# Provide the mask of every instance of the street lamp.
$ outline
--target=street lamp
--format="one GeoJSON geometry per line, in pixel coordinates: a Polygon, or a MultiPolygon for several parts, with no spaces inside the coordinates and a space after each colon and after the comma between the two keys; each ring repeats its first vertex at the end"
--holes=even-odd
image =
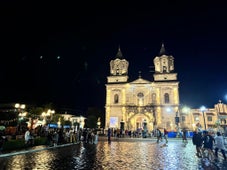
{"type": "Polygon", "coordinates": [[[157,123],[156,116],[156,110],[155,105],[151,105],[153,114],[154,121],[153,122],[153,128],[156,128],[157,123]]]}
{"type": "Polygon", "coordinates": [[[99,128],[100,130],[101,121],[100,120],[100,116],[97,121],[98,130],[99,128]]]}
{"type": "Polygon", "coordinates": [[[19,126],[18,130],[19,128],[19,134],[22,130],[21,123],[24,118],[25,116],[26,118],[27,112],[24,111],[25,107],[26,107],[25,104],[22,104],[16,103],[14,107],[16,108],[17,112],[19,112],[18,117],[19,115],[19,126]]]}
{"type": "Polygon", "coordinates": [[[206,122],[204,114],[204,112],[206,109],[206,107],[205,106],[201,106],[200,110],[201,110],[203,114],[204,123],[205,131],[206,129],[206,122]]]}
{"type": "Polygon", "coordinates": [[[47,112],[43,112],[42,114],[43,120],[43,124],[44,126],[47,122],[47,117],[50,117],[50,120],[52,120],[52,117],[55,112],[54,110],[47,109],[49,110],[47,112]]]}
{"type": "Polygon", "coordinates": [[[25,107],[25,104],[21,104],[17,103],[15,104],[15,108],[21,110],[25,109],[26,105],[25,107]]]}
{"type": "Polygon", "coordinates": [[[220,119],[220,115],[221,111],[220,107],[222,106],[222,101],[220,99],[218,105],[217,103],[218,109],[218,120],[219,124],[223,121],[221,120],[220,119]]]}
{"type": "Polygon", "coordinates": [[[189,115],[190,111],[190,108],[186,106],[185,105],[182,109],[182,114],[183,112],[184,116],[182,116],[182,123],[184,127],[189,128],[190,126],[190,122],[189,124],[190,120],[190,113],[189,115]]]}
{"type": "Polygon", "coordinates": [[[180,130],[179,127],[179,110],[177,110],[175,118],[175,122],[176,126],[177,130],[176,128],[177,134],[176,136],[179,137],[180,132],[178,131],[180,130]]]}
{"type": "Polygon", "coordinates": [[[26,112],[24,112],[25,106],[25,104],[21,104],[17,103],[16,102],[15,107],[18,111],[19,112],[19,116],[22,117],[26,116],[26,112]]]}
{"type": "Polygon", "coordinates": [[[189,113],[190,109],[190,108],[185,106],[184,108],[183,106],[182,112],[185,113],[189,113]]]}
{"type": "Polygon", "coordinates": [[[61,128],[61,118],[59,116],[58,120],[57,125],[58,123],[58,128],[61,128]]]}

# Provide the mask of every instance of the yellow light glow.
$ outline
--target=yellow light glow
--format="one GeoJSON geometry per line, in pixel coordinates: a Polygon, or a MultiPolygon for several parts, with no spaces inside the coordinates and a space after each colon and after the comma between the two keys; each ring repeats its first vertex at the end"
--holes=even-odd
{"type": "Polygon", "coordinates": [[[15,105],[15,108],[19,108],[20,106],[19,102],[18,104],[17,102],[15,105]]]}
{"type": "Polygon", "coordinates": [[[174,88],[173,91],[174,100],[174,104],[178,104],[179,103],[179,99],[178,95],[179,97],[178,92],[178,88],[174,88]]]}
{"type": "Polygon", "coordinates": [[[160,95],[160,91],[157,87],[156,90],[156,92],[157,96],[156,94],[157,100],[157,104],[160,104],[161,102],[160,95]]]}
{"type": "Polygon", "coordinates": [[[189,113],[190,109],[189,107],[183,107],[182,112],[185,113],[189,113]]]}
{"type": "Polygon", "coordinates": [[[125,104],[126,102],[126,93],[124,88],[122,91],[122,104],[125,104]]]}
{"type": "Polygon", "coordinates": [[[42,113],[43,118],[46,114],[45,112],[42,112],[42,113]]]}
{"type": "Polygon", "coordinates": [[[21,109],[25,109],[25,104],[23,104],[21,105],[20,106],[21,109]]]}
{"type": "Polygon", "coordinates": [[[106,101],[107,105],[110,105],[110,92],[111,92],[109,88],[107,91],[106,101]]]}

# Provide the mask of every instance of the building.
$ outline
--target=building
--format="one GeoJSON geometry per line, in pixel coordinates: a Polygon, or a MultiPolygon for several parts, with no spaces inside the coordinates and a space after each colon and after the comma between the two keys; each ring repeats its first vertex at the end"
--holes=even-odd
{"type": "Polygon", "coordinates": [[[221,100],[220,99],[218,103],[214,105],[214,108],[208,108],[202,107],[198,109],[191,109],[183,107],[181,110],[180,119],[180,127],[189,129],[194,130],[198,128],[209,130],[216,130],[224,132],[225,131],[226,133],[227,119],[227,105],[221,102],[221,100]]]}
{"type": "Polygon", "coordinates": [[[65,121],[70,121],[72,125],[71,128],[75,129],[76,131],[81,128],[82,130],[84,127],[86,117],[85,119],[85,117],[80,115],[81,116],[77,116],[70,114],[64,113],[66,114],[60,114],[63,118],[65,121]],[[79,126],[78,128],[76,124],[75,126],[75,123],[79,125],[79,126]]]}
{"type": "Polygon", "coordinates": [[[116,58],[110,61],[110,74],[107,78],[106,91],[106,97],[105,112],[106,116],[105,125],[105,129],[110,128],[118,128],[130,130],[135,130],[139,129],[152,130],[157,127],[161,128],[165,128],[169,130],[175,130],[175,118],[178,111],[179,105],[179,83],[177,79],[177,74],[174,69],[174,57],[166,54],[164,44],[162,44],[159,55],[154,58],[153,63],[155,68],[155,72],[150,80],[146,80],[139,76],[136,80],[129,82],[128,79],[129,79],[128,75],[129,63],[123,56],[120,47],[119,48],[117,53],[116,58]]]}

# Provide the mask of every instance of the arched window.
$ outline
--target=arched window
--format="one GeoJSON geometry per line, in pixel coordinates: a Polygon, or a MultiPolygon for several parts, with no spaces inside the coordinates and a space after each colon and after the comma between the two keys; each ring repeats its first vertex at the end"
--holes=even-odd
{"type": "Polygon", "coordinates": [[[170,94],[166,93],[164,95],[164,101],[165,103],[169,103],[170,102],[169,99],[169,95],[170,94]]]}
{"type": "Polygon", "coordinates": [[[139,106],[143,106],[144,104],[144,94],[141,92],[137,94],[138,100],[138,104],[139,106]]]}
{"type": "Polygon", "coordinates": [[[221,119],[221,123],[222,123],[226,124],[226,120],[225,119],[221,119]]]}
{"type": "Polygon", "coordinates": [[[143,98],[144,96],[144,94],[140,92],[141,93],[139,93],[136,95],[140,98],[143,98]]]}
{"type": "Polygon", "coordinates": [[[114,97],[114,102],[116,105],[119,101],[119,97],[118,94],[115,94],[114,97]]]}
{"type": "Polygon", "coordinates": [[[167,67],[165,66],[163,66],[163,73],[166,73],[167,71],[167,67]]]}
{"type": "Polygon", "coordinates": [[[156,102],[156,94],[154,93],[152,93],[152,104],[155,104],[156,102]]]}

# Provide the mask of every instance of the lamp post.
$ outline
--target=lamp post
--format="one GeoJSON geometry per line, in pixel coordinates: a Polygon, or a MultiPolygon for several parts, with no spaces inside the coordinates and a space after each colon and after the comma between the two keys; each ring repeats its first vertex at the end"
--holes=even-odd
{"type": "Polygon", "coordinates": [[[217,121],[218,125],[218,130],[220,126],[220,125],[222,122],[222,120],[220,120],[220,115],[221,111],[220,106],[222,106],[222,101],[220,99],[218,105],[217,103],[218,109],[218,117],[217,115],[218,119],[217,121]]]}
{"type": "Polygon", "coordinates": [[[53,114],[56,112],[53,110],[48,109],[47,112],[43,112],[42,114],[43,120],[43,125],[47,124],[45,123],[50,123],[48,122],[47,121],[47,117],[50,117],[50,122],[52,120],[53,116],[53,114]]]}
{"type": "Polygon", "coordinates": [[[178,116],[179,110],[177,110],[175,120],[176,127],[177,129],[177,133],[176,137],[179,137],[179,114],[178,116]]]}
{"type": "Polygon", "coordinates": [[[21,122],[24,118],[25,116],[26,118],[27,112],[24,111],[24,110],[26,106],[27,105],[23,104],[16,103],[14,107],[18,110],[16,111],[20,113],[18,114],[19,118],[19,129],[18,127],[19,133],[22,131],[21,122]]]}
{"type": "Polygon", "coordinates": [[[189,128],[190,127],[190,123],[188,123],[192,120],[188,119],[188,116],[191,116],[189,115],[190,111],[190,108],[186,106],[185,105],[182,109],[182,113],[186,114],[183,116],[182,117],[182,122],[186,128],[189,128]]]}
{"type": "Polygon", "coordinates": [[[205,118],[204,113],[206,109],[206,107],[205,106],[201,106],[200,110],[202,111],[203,115],[204,123],[204,127],[206,131],[206,122],[205,118]]]}
{"type": "Polygon", "coordinates": [[[98,130],[99,128],[100,130],[101,121],[100,120],[100,116],[97,121],[98,130]]]}
{"type": "Polygon", "coordinates": [[[152,104],[151,107],[152,108],[154,121],[153,122],[153,127],[154,129],[158,127],[156,127],[157,125],[157,121],[156,114],[156,110],[155,105],[152,104]]]}
{"type": "Polygon", "coordinates": [[[58,123],[58,128],[61,128],[61,118],[59,116],[58,120],[57,125],[58,123]]]}
{"type": "Polygon", "coordinates": [[[17,103],[15,105],[16,110],[17,108],[18,110],[20,118],[21,116],[23,120],[23,116],[24,118],[26,116],[26,112],[24,112],[25,106],[26,108],[25,104],[21,104],[17,103]]]}

